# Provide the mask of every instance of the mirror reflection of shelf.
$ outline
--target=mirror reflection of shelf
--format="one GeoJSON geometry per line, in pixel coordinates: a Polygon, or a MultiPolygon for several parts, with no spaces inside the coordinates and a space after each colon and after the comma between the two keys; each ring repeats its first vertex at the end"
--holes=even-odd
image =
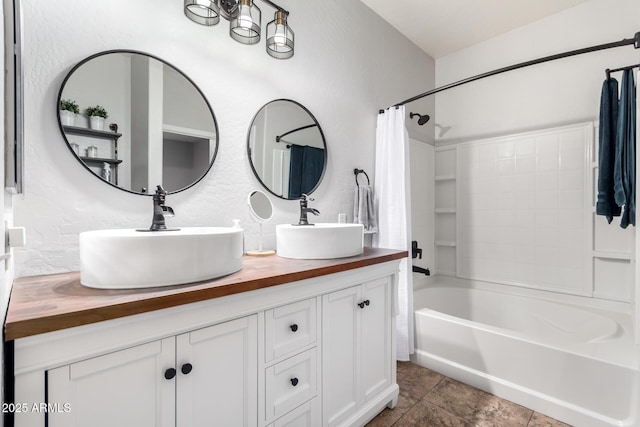
{"type": "Polygon", "coordinates": [[[94,164],[108,163],[112,165],[117,165],[123,162],[121,161],[123,160],[107,158],[95,157],[90,157],[80,156],[80,159],[88,163],[96,163],[94,164]]]}
{"type": "Polygon", "coordinates": [[[98,130],[80,127],[72,126],[63,126],[63,132],[76,135],[87,136],[106,139],[111,139],[116,140],[122,136],[122,134],[111,131],[98,130]]]}
{"type": "Polygon", "coordinates": [[[113,141],[113,158],[96,157],[78,156],[87,166],[92,165],[100,165],[104,163],[110,164],[112,170],[111,174],[113,178],[110,180],[113,184],[118,185],[118,165],[123,161],[118,159],[118,139],[123,135],[120,133],[114,132],[110,130],[99,130],[74,126],[63,126],[62,127],[65,134],[72,135],[109,140],[113,141]]]}

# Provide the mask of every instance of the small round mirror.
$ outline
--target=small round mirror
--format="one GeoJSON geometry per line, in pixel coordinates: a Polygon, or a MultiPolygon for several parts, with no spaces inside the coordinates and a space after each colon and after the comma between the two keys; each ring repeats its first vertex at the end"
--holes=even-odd
{"type": "Polygon", "coordinates": [[[248,197],[248,203],[252,217],[256,222],[262,223],[269,220],[273,215],[273,207],[269,199],[266,194],[260,191],[256,190],[250,193],[248,197]]]}
{"type": "Polygon", "coordinates": [[[306,107],[294,101],[286,99],[279,99],[268,103],[260,109],[254,118],[250,127],[248,137],[248,155],[252,169],[256,177],[268,192],[278,197],[289,200],[298,199],[304,194],[311,194],[321,182],[327,163],[327,148],[323,132],[317,120],[306,107]]]}
{"type": "Polygon", "coordinates": [[[247,255],[252,256],[266,256],[275,254],[275,250],[264,250],[262,243],[262,227],[263,223],[271,219],[273,215],[273,206],[266,194],[261,191],[255,190],[247,196],[247,201],[252,218],[255,221],[259,224],[259,239],[258,250],[250,250],[246,252],[247,255]]]}

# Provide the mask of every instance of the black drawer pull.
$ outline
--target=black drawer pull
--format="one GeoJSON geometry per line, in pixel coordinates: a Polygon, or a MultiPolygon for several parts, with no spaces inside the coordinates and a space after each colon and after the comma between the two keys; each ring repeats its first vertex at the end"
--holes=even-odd
{"type": "Polygon", "coordinates": [[[298,378],[293,378],[290,380],[292,385],[295,387],[299,382],[298,378]]]}
{"type": "Polygon", "coordinates": [[[168,368],[164,373],[164,378],[168,380],[169,380],[173,379],[176,375],[176,370],[173,368],[168,368]]]}
{"type": "Polygon", "coordinates": [[[370,305],[370,299],[369,301],[368,299],[364,301],[364,303],[367,307],[368,306],[370,305]]]}
{"type": "Polygon", "coordinates": [[[357,304],[362,310],[365,306],[365,303],[363,302],[361,302],[357,304]]]}
{"type": "Polygon", "coordinates": [[[193,367],[190,363],[186,363],[182,365],[181,370],[182,374],[186,375],[190,373],[192,371],[193,367]]]}
{"type": "Polygon", "coordinates": [[[298,326],[297,324],[294,324],[290,325],[290,328],[292,332],[296,332],[298,330],[298,326]]]}

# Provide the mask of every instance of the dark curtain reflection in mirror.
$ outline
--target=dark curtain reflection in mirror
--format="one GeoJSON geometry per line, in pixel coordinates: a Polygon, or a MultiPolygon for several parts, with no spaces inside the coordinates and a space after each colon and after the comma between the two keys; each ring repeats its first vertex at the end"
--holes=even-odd
{"type": "Polygon", "coordinates": [[[219,136],[216,119],[208,102],[198,87],[182,72],[159,58],[138,51],[115,50],[92,55],[75,66],[66,77],[59,92],[57,103],[59,125],[69,148],[86,168],[105,182],[129,192],[141,194],[151,193],[160,183],[169,194],[181,191],[193,185],[204,177],[214,162],[217,152],[219,136]],[[105,108],[108,115],[104,130],[94,129],[85,114],[86,108],[98,106],[105,108]],[[81,114],[70,115],[59,110],[62,100],[76,102],[81,114]]]}
{"type": "Polygon", "coordinates": [[[321,127],[310,111],[300,104],[292,100],[280,99],[268,103],[256,114],[249,130],[248,143],[248,155],[254,174],[269,192],[284,199],[298,199],[303,194],[310,194],[317,188],[323,177],[327,162],[326,143],[321,127]]]}

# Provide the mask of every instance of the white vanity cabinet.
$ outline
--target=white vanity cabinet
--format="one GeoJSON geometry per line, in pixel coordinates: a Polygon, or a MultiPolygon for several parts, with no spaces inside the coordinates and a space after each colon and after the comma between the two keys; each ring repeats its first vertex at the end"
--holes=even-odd
{"type": "Polygon", "coordinates": [[[275,257],[266,260],[244,260],[245,269],[240,273],[203,284],[135,293],[130,291],[105,293],[78,287],[77,278],[69,274],[46,276],[14,283],[11,304],[24,300],[24,312],[11,305],[4,331],[13,342],[8,356],[13,363],[15,407],[26,410],[13,414],[15,427],[115,427],[195,427],[199,426],[248,427],[283,427],[362,426],[387,406],[394,407],[398,394],[395,365],[395,325],[398,261],[406,252],[368,248],[364,256],[343,260],[309,261],[293,261],[275,257]],[[35,294],[50,307],[65,305],[64,297],[75,293],[80,307],[48,314],[43,307],[35,319],[21,320],[35,312],[30,297],[35,294]]]}
{"type": "Polygon", "coordinates": [[[254,315],[205,328],[56,368],[47,371],[47,397],[49,402],[66,405],[67,411],[49,413],[48,425],[52,427],[117,426],[193,426],[217,425],[226,426],[255,426],[257,421],[257,373],[255,368],[257,359],[257,321],[254,315]]]}
{"type": "MultiPolygon", "coordinates": [[[[394,349],[392,344],[393,330],[392,314],[395,307],[392,291],[394,287],[390,276],[331,293],[323,296],[322,306],[323,322],[322,328],[323,350],[323,417],[325,426],[354,425],[364,419],[376,405],[375,398],[395,388],[394,349]]],[[[395,400],[388,405],[395,406],[395,400]]]]}

